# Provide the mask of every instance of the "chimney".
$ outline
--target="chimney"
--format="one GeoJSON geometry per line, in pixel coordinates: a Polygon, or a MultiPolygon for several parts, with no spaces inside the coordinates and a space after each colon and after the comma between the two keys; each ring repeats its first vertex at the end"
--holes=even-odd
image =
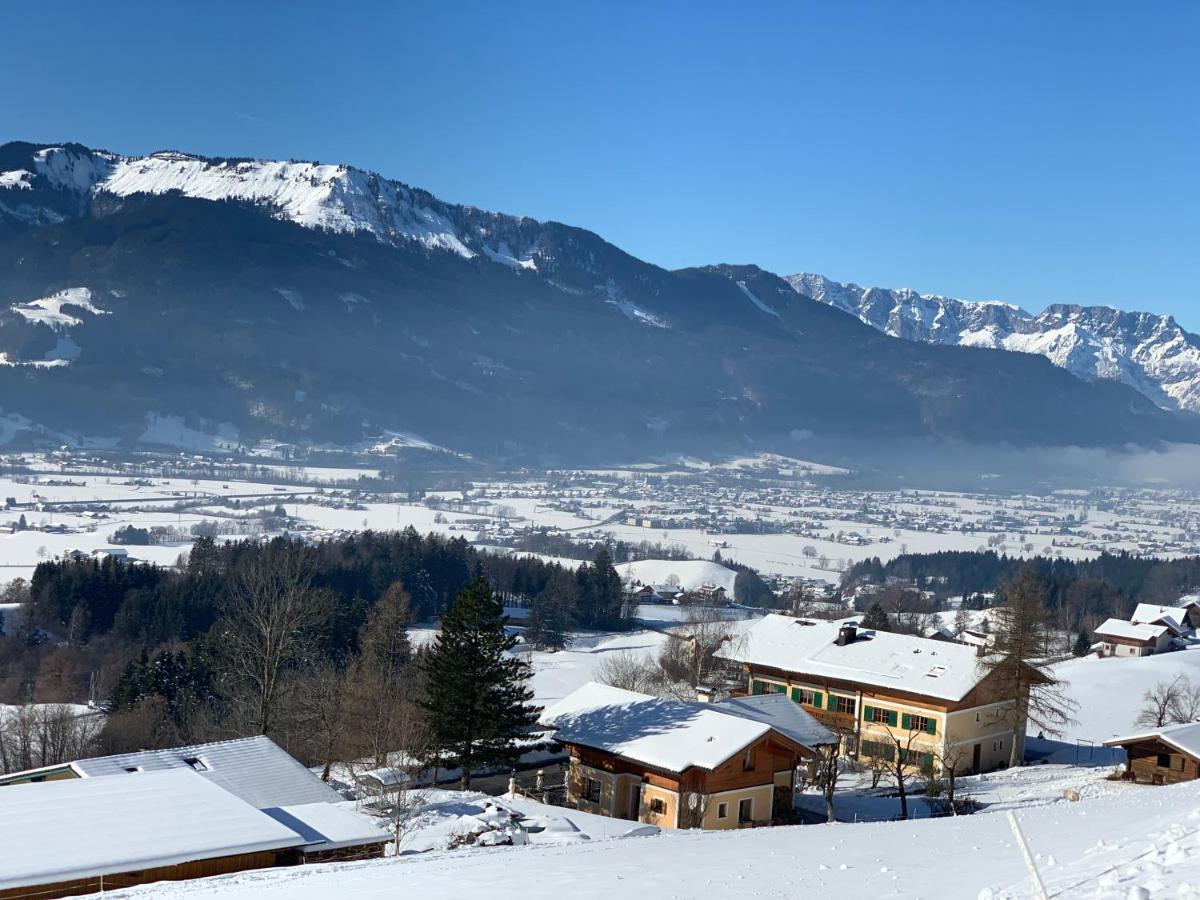
{"type": "Polygon", "coordinates": [[[709,703],[713,702],[714,690],[710,687],[702,685],[698,685],[696,688],[696,698],[698,703],[709,703]]]}
{"type": "Polygon", "coordinates": [[[845,646],[852,643],[856,640],[857,630],[855,623],[847,623],[840,626],[836,642],[838,646],[845,646]]]}

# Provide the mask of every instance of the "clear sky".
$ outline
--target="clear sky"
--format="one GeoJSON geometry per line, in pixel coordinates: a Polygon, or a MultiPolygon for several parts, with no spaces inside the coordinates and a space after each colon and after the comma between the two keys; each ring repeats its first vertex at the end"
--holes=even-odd
{"type": "Polygon", "coordinates": [[[353,163],[432,191],[447,200],[584,226],[642,258],[670,268],[719,262],[754,263],[782,274],[813,270],[841,280],[1015,302],[1035,311],[1052,302],[1094,303],[1171,313],[1200,332],[1200,4],[1079,2],[827,3],[315,3],[97,3],[88,1],[14,6],[0,30],[0,140],[75,141],[130,154],[170,148],[215,155],[297,158],[353,163]]]}

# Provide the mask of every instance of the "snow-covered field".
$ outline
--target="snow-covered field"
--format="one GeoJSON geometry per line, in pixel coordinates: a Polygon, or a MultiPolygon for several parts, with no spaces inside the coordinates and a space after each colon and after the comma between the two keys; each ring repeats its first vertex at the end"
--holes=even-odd
{"type": "MultiPolygon", "coordinates": [[[[590,835],[590,839],[540,846],[472,848],[364,862],[250,872],[190,882],[162,884],[112,894],[121,897],[222,898],[255,897],[306,898],[415,896],[429,898],[489,897],[537,900],[608,900],[639,896],[749,898],[833,897],[840,898],[971,898],[1001,900],[1036,896],[1007,815],[981,815],[891,823],[813,825],[728,832],[682,832],[621,839],[590,835]]],[[[1069,898],[1182,898],[1200,892],[1200,785],[1193,783],[1171,787],[1139,788],[1021,811],[1017,817],[1050,896],[1069,898]]]]}

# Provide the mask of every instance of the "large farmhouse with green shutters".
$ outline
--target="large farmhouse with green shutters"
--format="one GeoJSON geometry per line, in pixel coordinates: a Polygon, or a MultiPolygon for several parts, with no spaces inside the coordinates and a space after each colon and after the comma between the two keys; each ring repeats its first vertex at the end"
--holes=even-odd
{"type": "Polygon", "coordinates": [[[896,759],[922,769],[954,768],[958,773],[990,771],[1012,760],[1024,757],[1024,736],[1017,698],[1003,695],[996,677],[988,675],[973,646],[865,629],[851,625],[768,615],[717,654],[744,664],[749,694],[784,693],[841,736],[842,751],[865,762],[896,759]]]}

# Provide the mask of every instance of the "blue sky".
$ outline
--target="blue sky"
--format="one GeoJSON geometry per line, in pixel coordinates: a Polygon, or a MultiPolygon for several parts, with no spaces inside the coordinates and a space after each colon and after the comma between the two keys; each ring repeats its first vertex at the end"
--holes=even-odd
{"type": "Polygon", "coordinates": [[[756,263],[775,272],[816,271],[843,280],[1014,302],[1036,311],[1049,302],[1098,303],[1170,313],[1200,332],[1200,57],[1198,4],[1014,3],[786,3],[250,4],[80,3],[23,6],[22,27],[0,31],[0,73],[6,86],[0,140],[75,141],[131,154],[170,148],[209,154],[346,161],[430,190],[448,200],[589,227],[633,254],[668,267],[724,262],[756,263]]]}

